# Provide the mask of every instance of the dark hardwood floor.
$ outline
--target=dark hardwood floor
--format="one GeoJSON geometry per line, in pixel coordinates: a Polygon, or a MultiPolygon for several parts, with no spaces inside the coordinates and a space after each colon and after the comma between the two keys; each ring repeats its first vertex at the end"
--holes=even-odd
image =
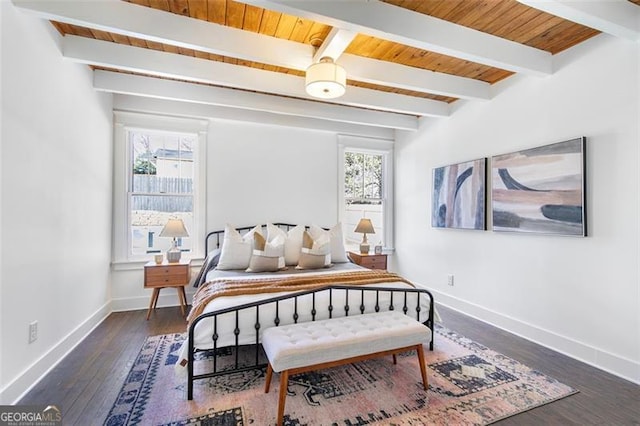
{"type": "Polygon", "coordinates": [[[490,348],[519,361],[528,366],[546,374],[578,390],[579,393],[560,400],[504,420],[496,423],[502,425],[535,426],[546,425],[640,425],[640,386],[539,345],[487,324],[443,307],[438,307],[443,325],[464,335],[490,348]]]}
{"type": "MultiPolygon", "coordinates": [[[[178,307],[157,309],[149,321],[145,320],[146,310],[113,313],[101,324],[70,354],[44,378],[21,400],[19,404],[54,404],[62,410],[65,425],[97,425],[102,424],[146,336],[185,331],[185,324],[178,307]]],[[[443,319],[443,325],[506,355],[578,389],[580,393],[501,421],[501,425],[640,425],[640,386],[624,380],[446,308],[440,306],[439,311],[443,319]]]]}

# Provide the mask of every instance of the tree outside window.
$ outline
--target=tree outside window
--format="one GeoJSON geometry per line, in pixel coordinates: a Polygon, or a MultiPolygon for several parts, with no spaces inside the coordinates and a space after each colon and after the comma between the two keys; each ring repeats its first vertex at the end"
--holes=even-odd
{"type": "Polygon", "coordinates": [[[353,232],[359,220],[364,217],[371,218],[376,234],[368,236],[372,246],[383,240],[384,232],[384,219],[383,215],[384,207],[383,187],[384,177],[384,155],[378,154],[346,150],[344,156],[344,199],[345,203],[344,226],[346,240],[349,245],[358,244],[362,239],[362,235],[353,232]]]}

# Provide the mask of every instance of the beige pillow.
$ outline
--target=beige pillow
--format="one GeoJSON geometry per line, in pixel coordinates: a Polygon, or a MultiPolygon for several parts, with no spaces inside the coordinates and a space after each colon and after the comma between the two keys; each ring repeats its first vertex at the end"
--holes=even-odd
{"type": "Polygon", "coordinates": [[[329,237],[326,235],[321,235],[318,239],[314,239],[308,231],[304,231],[302,247],[298,264],[295,269],[318,269],[332,266],[331,265],[331,246],[329,237]]]}
{"type": "Polygon", "coordinates": [[[279,270],[286,269],[284,255],[284,238],[280,236],[276,237],[273,241],[268,242],[265,237],[258,233],[254,233],[254,244],[252,253],[248,268],[247,267],[246,272],[274,272],[279,270]]]}

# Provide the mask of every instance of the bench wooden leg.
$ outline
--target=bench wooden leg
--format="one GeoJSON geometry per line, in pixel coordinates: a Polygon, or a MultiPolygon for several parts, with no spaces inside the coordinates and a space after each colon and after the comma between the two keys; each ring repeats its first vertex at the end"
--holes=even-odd
{"type": "Polygon", "coordinates": [[[281,375],[280,380],[279,399],[278,404],[277,425],[279,426],[283,424],[285,401],[287,393],[289,370],[284,370],[279,374],[281,375]]]}
{"type": "Polygon", "coordinates": [[[423,345],[421,344],[420,344],[416,346],[421,372],[424,390],[428,392],[428,381],[427,377],[425,361],[423,345]]]}
{"type": "Polygon", "coordinates": [[[393,364],[396,365],[397,363],[397,359],[396,354],[394,354],[392,355],[393,359],[393,364]]]}
{"type": "Polygon", "coordinates": [[[265,384],[265,393],[268,393],[270,388],[270,384],[272,376],[273,370],[271,364],[269,363],[267,367],[266,373],[265,384]]]}

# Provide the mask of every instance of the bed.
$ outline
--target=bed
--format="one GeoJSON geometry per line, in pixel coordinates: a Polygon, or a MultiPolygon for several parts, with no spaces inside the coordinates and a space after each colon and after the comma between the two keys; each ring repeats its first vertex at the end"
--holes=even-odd
{"type": "MultiPolygon", "coordinates": [[[[194,282],[194,286],[198,287],[188,319],[188,335],[176,364],[178,369],[187,369],[187,399],[192,400],[194,381],[266,366],[266,360],[260,344],[262,330],[280,325],[390,310],[399,310],[423,323],[432,331],[434,320],[434,301],[430,292],[414,285],[398,275],[384,271],[372,271],[351,263],[346,256],[339,224],[330,229],[277,223],[266,225],[268,237],[261,237],[261,226],[233,228],[229,225],[224,229],[207,234],[205,245],[208,255],[194,282]],[[281,235],[287,235],[285,250],[276,270],[263,271],[260,267],[266,263],[258,254],[268,253],[270,241],[280,249],[281,235]],[[244,269],[245,263],[234,263],[237,258],[228,256],[234,246],[238,256],[240,243],[252,245],[249,267],[244,269]],[[296,256],[296,252],[310,253],[311,263],[321,260],[325,262],[333,255],[333,261],[319,268],[299,269],[305,255],[296,256]],[[232,364],[219,365],[218,358],[223,352],[228,360],[231,352],[232,364]],[[315,237],[313,249],[304,248],[310,235],[315,237]],[[263,251],[255,250],[256,241],[264,241],[263,251]],[[322,252],[318,255],[316,243],[321,243],[322,252]],[[302,245],[298,244],[300,234],[305,239],[302,245]],[[206,355],[207,362],[197,361],[206,355]],[[254,262],[257,257],[262,263],[254,262]],[[279,233],[278,238],[272,236],[279,233]]],[[[429,341],[433,351],[433,330],[429,341]]],[[[242,246],[244,257],[247,249],[242,246]]]]}

